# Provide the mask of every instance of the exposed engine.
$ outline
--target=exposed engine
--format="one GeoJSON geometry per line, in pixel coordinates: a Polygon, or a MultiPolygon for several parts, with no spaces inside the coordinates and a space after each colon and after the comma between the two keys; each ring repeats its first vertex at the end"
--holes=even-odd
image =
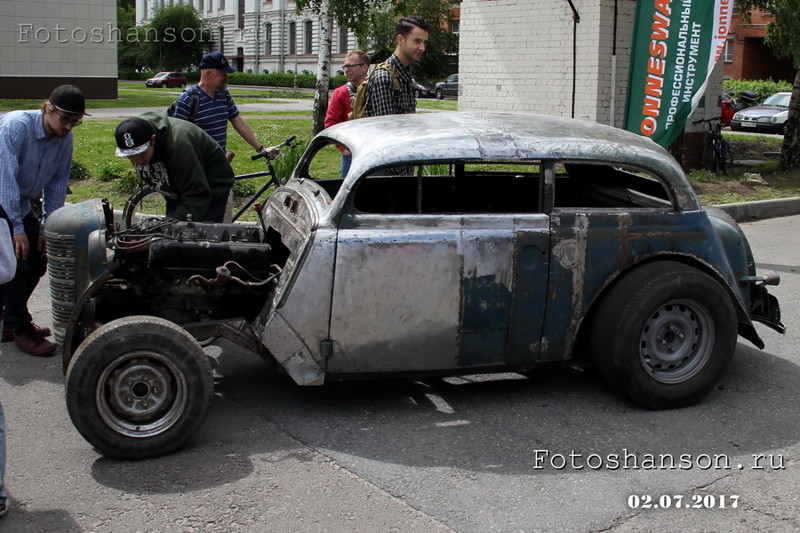
{"type": "Polygon", "coordinates": [[[107,241],[109,249],[113,251],[112,275],[97,298],[104,304],[98,305],[97,316],[113,318],[135,314],[161,316],[178,324],[240,317],[250,320],[261,310],[269,293],[270,283],[280,271],[270,266],[270,245],[262,241],[262,233],[257,226],[199,224],[167,220],[153,220],[142,225],[114,233],[107,241]]]}
{"type": "Polygon", "coordinates": [[[97,200],[65,207],[46,227],[51,268],[51,289],[57,338],[71,333],[72,340],[78,342],[99,325],[121,317],[139,314],[157,316],[181,324],[242,318],[250,322],[259,313],[268,299],[280,270],[273,260],[274,253],[261,228],[255,224],[209,224],[178,221],[173,219],[151,219],[126,230],[116,229],[110,207],[106,201],[97,200]]]}

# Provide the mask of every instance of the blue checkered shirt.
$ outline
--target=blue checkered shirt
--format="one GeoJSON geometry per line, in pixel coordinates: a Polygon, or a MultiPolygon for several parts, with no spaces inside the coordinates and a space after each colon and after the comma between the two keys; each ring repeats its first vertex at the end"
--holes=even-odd
{"type": "Polygon", "coordinates": [[[73,151],[73,134],[71,130],[65,138],[54,136],[48,139],[45,135],[42,109],[29,111],[13,111],[0,117],[0,202],[12,222],[14,235],[24,234],[22,219],[31,211],[31,201],[43,194],[43,224],[49,214],[64,205],[67,190],[73,151]]]}

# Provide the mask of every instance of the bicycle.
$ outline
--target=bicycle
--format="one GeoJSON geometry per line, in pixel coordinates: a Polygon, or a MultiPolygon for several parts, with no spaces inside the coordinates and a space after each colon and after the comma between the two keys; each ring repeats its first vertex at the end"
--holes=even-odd
{"type": "MultiPolygon", "coordinates": [[[[139,223],[145,218],[163,218],[166,208],[166,200],[153,185],[145,184],[128,197],[124,206],[122,214],[122,220],[125,230],[139,223]]],[[[235,176],[233,180],[240,180],[266,176],[270,176],[269,180],[232,216],[232,222],[236,222],[248,208],[254,204],[272,185],[278,186],[283,183],[277,176],[272,161],[285,154],[287,150],[297,146],[296,136],[292,135],[279,144],[268,148],[252,156],[251,160],[266,158],[267,170],[235,176]]]]}
{"type": "Polygon", "coordinates": [[[695,125],[702,123],[708,123],[708,129],[701,159],[703,168],[716,174],[721,170],[726,176],[728,173],[728,169],[733,169],[733,157],[729,142],[723,138],[721,133],[722,127],[721,122],[722,116],[708,119],[701,119],[692,122],[695,125]]]}

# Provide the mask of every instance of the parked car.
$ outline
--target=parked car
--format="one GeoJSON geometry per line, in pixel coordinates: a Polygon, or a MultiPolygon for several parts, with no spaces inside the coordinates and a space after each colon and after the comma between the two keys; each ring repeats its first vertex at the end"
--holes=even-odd
{"type": "Polygon", "coordinates": [[[55,337],[62,348],[68,411],[78,431],[104,455],[135,459],[167,453],[183,445],[204,421],[213,395],[212,366],[197,340],[224,337],[260,355],[300,385],[323,385],[326,381],[362,377],[527,372],[542,365],[594,365],[607,381],[642,406],[655,409],[681,407],[697,402],[718,383],[734,353],[739,335],[763,349],[754,320],[783,333],[778,302],[765,288],[780,281],[776,273],[758,274],[746,236],[722,210],[702,207],[678,162],[665,150],[646,138],[612,127],[566,118],[522,114],[444,112],[368,118],[340,123],[319,133],[310,143],[289,180],[269,197],[257,223],[213,224],[156,219],[120,232],[108,201],[96,199],[63,207],[49,217],[46,227],[55,337]],[[329,160],[339,145],[353,153],[351,169],[343,180],[329,160]]]}
{"type": "Polygon", "coordinates": [[[437,83],[435,86],[435,94],[438,99],[442,99],[446,96],[454,96],[457,98],[459,94],[459,87],[458,74],[452,74],[442,81],[437,83]]]}
{"type": "Polygon", "coordinates": [[[435,87],[433,83],[428,80],[422,78],[418,78],[414,77],[413,80],[414,93],[416,98],[424,98],[433,97],[435,94],[435,87]]]}
{"type": "Polygon", "coordinates": [[[768,133],[785,133],[785,129],[788,118],[788,110],[791,92],[779,92],[768,97],[759,105],[736,112],[730,122],[730,126],[733,130],[740,131],[744,130],[768,133]]]}
{"type": "Polygon", "coordinates": [[[187,85],[187,80],[184,74],[180,72],[160,72],[155,76],[146,80],[144,84],[148,87],[159,88],[163,87],[168,88],[178,87],[183,88],[187,85]]]}

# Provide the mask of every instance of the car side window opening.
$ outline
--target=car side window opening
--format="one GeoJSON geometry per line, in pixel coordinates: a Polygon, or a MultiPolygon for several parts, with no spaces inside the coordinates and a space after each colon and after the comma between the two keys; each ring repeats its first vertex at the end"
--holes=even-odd
{"type": "Polygon", "coordinates": [[[412,166],[413,174],[402,176],[388,176],[384,169],[378,169],[362,179],[356,184],[351,205],[352,209],[358,212],[380,214],[467,214],[490,213],[541,213],[540,201],[542,177],[541,166],[538,161],[519,163],[487,163],[447,162],[423,163],[412,166]]]}
{"type": "Polygon", "coordinates": [[[670,195],[662,181],[651,175],[637,169],[627,168],[606,164],[579,162],[566,162],[557,164],[554,183],[554,208],[578,207],[583,208],[648,208],[659,207],[668,208],[673,206],[670,195]]]}

